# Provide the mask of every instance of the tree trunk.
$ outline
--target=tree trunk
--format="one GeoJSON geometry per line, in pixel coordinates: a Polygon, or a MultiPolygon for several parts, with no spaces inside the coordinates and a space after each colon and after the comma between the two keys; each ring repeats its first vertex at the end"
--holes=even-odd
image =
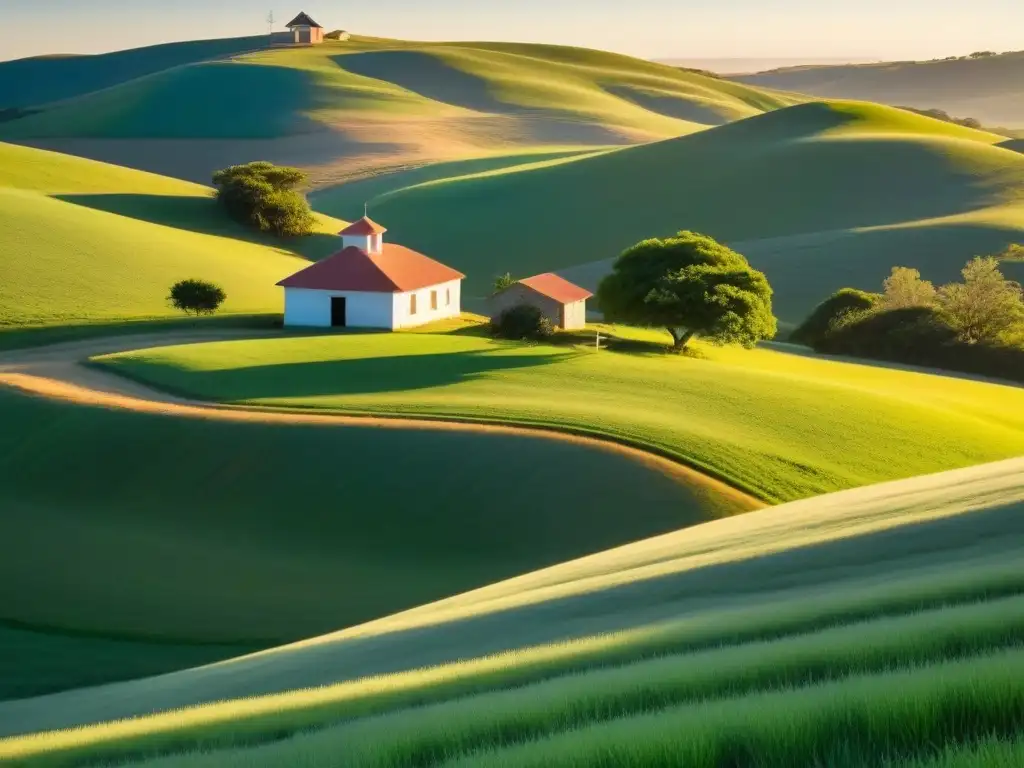
{"type": "Polygon", "coordinates": [[[694,331],[683,328],[668,327],[668,330],[673,338],[672,352],[681,352],[696,333],[694,331]]]}

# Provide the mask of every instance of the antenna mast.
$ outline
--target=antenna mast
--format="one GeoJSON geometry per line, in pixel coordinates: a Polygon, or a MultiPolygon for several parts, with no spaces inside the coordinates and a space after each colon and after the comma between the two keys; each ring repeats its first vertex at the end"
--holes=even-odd
{"type": "Polygon", "coordinates": [[[268,14],[265,21],[268,25],[268,33],[271,37],[273,34],[273,29],[275,21],[274,14],[272,10],[268,14]]]}

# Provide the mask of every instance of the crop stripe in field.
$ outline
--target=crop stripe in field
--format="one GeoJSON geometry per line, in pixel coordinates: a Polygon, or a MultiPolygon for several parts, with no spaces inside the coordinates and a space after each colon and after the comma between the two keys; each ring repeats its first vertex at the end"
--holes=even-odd
{"type": "Polygon", "coordinates": [[[1024,765],[1024,734],[1018,734],[1015,738],[1006,740],[995,738],[987,738],[980,741],[947,745],[939,754],[925,758],[893,761],[886,764],[885,768],[1019,768],[1024,765]]]}
{"type": "MultiPolygon", "coordinates": [[[[950,743],[969,744],[982,739],[1013,739],[1024,729],[1024,646],[987,655],[830,682],[810,687],[759,693],[737,698],[711,701],[589,726],[502,749],[450,755],[443,768],[605,768],[719,768],[723,766],[756,766],[760,768],[860,768],[898,759],[928,759],[950,743]]],[[[397,764],[374,760],[380,768],[397,764]]],[[[185,762],[166,765],[184,768],[185,762]]],[[[259,766],[249,758],[244,765],[259,766]]]]}
{"type": "MultiPolygon", "coordinates": [[[[619,718],[707,698],[743,695],[766,687],[805,686],[844,676],[933,661],[950,656],[982,652],[1024,641],[1024,596],[882,620],[748,646],[727,647],[698,654],[676,655],[507,690],[356,720],[292,740],[292,744],[336,742],[335,748],[353,761],[387,753],[387,765],[430,766],[454,750],[481,749],[549,735],[597,721],[619,718]],[[446,726],[448,722],[460,722],[458,734],[446,726]]],[[[24,765],[80,765],[108,759],[181,752],[198,748],[221,749],[279,741],[298,732],[299,724],[286,718],[280,723],[265,718],[260,732],[252,733],[228,721],[225,733],[206,733],[207,739],[165,738],[174,734],[141,734],[119,741],[69,744],[62,750],[59,733],[21,739],[24,765]]],[[[17,739],[9,741],[8,757],[18,755],[17,739]]],[[[307,721],[305,730],[324,723],[307,721]]],[[[4,743],[0,741],[0,758],[4,757],[4,743]]]]}
{"type": "Polygon", "coordinates": [[[1024,597],[1005,601],[937,611],[767,643],[665,658],[512,690],[483,694],[463,700],[380,716],[334,729],[325,738],[354,765],[430,767],[450,754],[499,748],[601,722],[616,720],[699,701],[740,697],[766,689],[806,687],[849,676],[929,663],[1019,645],[1024,639],[1024,597]]]}

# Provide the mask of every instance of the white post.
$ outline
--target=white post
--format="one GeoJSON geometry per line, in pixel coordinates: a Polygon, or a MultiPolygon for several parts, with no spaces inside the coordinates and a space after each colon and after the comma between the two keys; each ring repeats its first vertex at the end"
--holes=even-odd
{"type": "Polygon", "coordinates": [[[600,331],[598,328],[596,332],[595,343],[595,349],[598,350],[600,349],[600,331]]]}

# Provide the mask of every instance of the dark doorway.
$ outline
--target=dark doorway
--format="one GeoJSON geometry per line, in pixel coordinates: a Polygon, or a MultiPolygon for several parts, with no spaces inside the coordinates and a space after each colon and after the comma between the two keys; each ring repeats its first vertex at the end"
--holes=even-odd
{"type": "Polygon", "coordinates": [[[346,297],[331,297],[331,327],[342,327],[346,326],[346,297]]]}

